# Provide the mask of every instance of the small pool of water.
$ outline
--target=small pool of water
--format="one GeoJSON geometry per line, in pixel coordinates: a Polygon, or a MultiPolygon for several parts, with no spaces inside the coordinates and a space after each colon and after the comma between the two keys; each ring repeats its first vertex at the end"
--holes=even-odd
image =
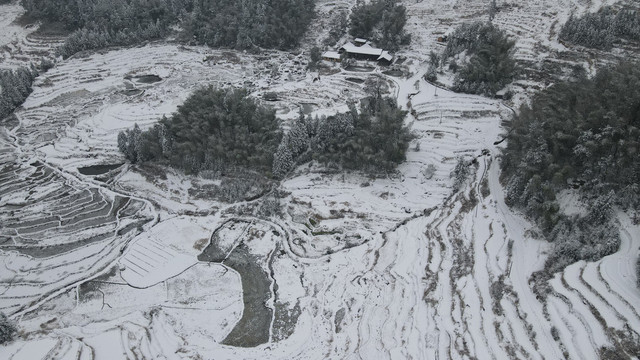
{"type": "Polygon", "coordinates": [[[349,66],[344,70],[355,72],[370,72],[374,70],[374,68],[373,67],[357,66],[349,66]]]}
{"type": "Polygon", "coordinates": [[[149,84],[161,81],[162,79],[160,76],[152,74],[148,75],[143,75],[137,76],[133,79],[137,82],[145,84],[149,84]]]}
{"type": "Polygon", "coordinates": [[[128,89],[121,92],[125,95],[130,96],[134,96],[142,93],[144,91],[140,89],[128,89]]]}
{"type": "Polygon", "coordinates": [[[122,163],[118,164],[112,164],[96,165],[85,167],[78,168],[78,170],[81,174],[86,175],[99,175],[104,174],[119,167],[123,165],[122,163]]]}
{"type": "Polygon", "coordinates": [[[349,77],[345,80],[359,84],[361,84],[365,82],[365,80],[360,78],[349,77]]]}
{"type": "Polygon", "coordinates": [[[383,74],[395,77],[401,77],[404,75],[402,71],[398,70],[386,70],[388,71],[384,71],[383,74]]]}
{"type": "Polygon", "coordinates": [[[307,115],[312,113],[313,112],[315,108],[314,104],[308,103],[302,103],[300,104],[303,114],[307,115]]]}

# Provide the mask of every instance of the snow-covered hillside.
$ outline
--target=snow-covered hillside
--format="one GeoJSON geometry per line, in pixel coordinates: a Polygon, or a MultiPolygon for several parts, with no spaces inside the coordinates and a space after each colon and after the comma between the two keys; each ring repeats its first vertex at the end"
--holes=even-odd
{"type": "MultiPolygon", "coordinates": [[[[458,359],[545,358],[598,359],[604,346],[638,357],[640,344],[640,295],[634,267],[640,252],[640,226],[622,212],[617,214],[623,244],[617,252],[598,261],[574,263],[549,281],[553,291],[548,298],[536,298],[529,277],[543,267],[550,244],[536,237],[536,227],[504,204],[499,165],[503,121],[513,114],[511,107],[564,74],[562,70],[580,62],[594,66],[633,51],[618,49],[610,56],[558,44],[555,33],[571,12],[593,11],[614,1],[560,0],[499,1],[496,23],[517,39],[517,57],[525,65],[529,78],[520,81],[514,103],[454,93],[423,81],[429,51],[442,49],[436,38],[464,21],[486,18],[487,0],[406,0],[412,44],[397,55],[407,58],[392,77],[381,68],[345,70],[336,65],[319,75],[305,70],[306,54],[271,51],[253,54],[160,42],[75,56],[36,78],[33,93],[16,113],[17,121],[0,126],[0,309],[16,321],[20,330],[16,340],[0,348],[1,359],[458,359]],[[381,76],[400,105],[409,110],[407,121],[416,137],[396,175],[374,179],[355,173],[328,173],[315,164],[300,166],[279,187],[283,216],[266,219],[250,215],[261,198],[229,204],[207,193],[221,182],[169,170],[127,164],[117,149],[117,133],[136,124],[145,129],[174,111],[197,86],[247,86],[258,99],[266,92],[277,92],[276,112],[285,122],[298,116],[299,109],[317,115],[347,110],[347,103],[365,96],[367,78],[381,76]],[[461,158],[471,171],[459,191],[454,191],[450,174],[461,158]]],[[[21,64],[17,48],[29,43],[29,31],[12,22],[22,12],[17,5],[0,5],[0,24],[11,30],[0,37],[5,53],[0,68],[21,64]]],[[[313,46],[313,33],[321,38],[336,9],[348,9],[355,1],[318,1],[319,15],[302,49],[313,46]]]]}

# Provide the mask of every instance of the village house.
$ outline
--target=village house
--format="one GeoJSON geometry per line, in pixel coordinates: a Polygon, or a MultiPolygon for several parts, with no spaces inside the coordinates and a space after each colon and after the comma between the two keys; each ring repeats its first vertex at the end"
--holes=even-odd
{"type": "Polygon", "coordinates": [[[322,59],[331,62],[341,62],[342,58],[352,58],[358,60],[375,61],[380,65],[387,66],[392,64],[393,60],[393,56],[389,52],[379,48],[372,47],[366,39],[356,38],[353,43],[349,42],[340,47],[338,51],[326,51],[322,53],[322,59]]]}
{"type": "Polygon", "coordinates": [[[341,60],[341,56],[338,52],[334,51],[326,51],[322,53],[322,59],[327,61],[334,62],[340,62],[341,60]]]}
{"type": "MultiPolygon", "coordinates": [[[[359,60],[376,61],[381,65],[390,65],[393,60],[393,56],[389,52],[379,48],[374,48],[365,40],[364,44],[359,46],[352,43],[348,42],[342,46],[339,50],[339,54],[345,54],[345,56],[359,60]]],[[[357,39],[355,40],[362,40],[357,43],[361,43],[363,39],[357,39]]]]}

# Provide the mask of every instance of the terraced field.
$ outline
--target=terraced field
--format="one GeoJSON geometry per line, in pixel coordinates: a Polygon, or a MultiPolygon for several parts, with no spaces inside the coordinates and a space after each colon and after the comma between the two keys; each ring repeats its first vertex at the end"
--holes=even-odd
{"type": "Polygon", "coordinates": [[[0,27],[3,31],[0,35],[0,68],[13,68],[30,64],[28,63],[39,64],[43,59],[52,60],[55,58],[54,50],[63,43],[64,38],[56,35],[47,35],[34,33],[38,28],[38,24],[34,23],[24,23],[17,20],[24,13],[24,9],[17,4],[8,4],[6,5],[0,5],[1,9],[0,14],[0,27]]]}
{"type": "MultiPolygon", "coordinates": [[[[515,43],[515,57],[521,69],[519,79],[514,82],[515,97],[512,102],[519,104],[526,100],[537,91],[567,76],[576,64],[583,66],[592,73],[605,64],[614,63],[624,58],[637,57],[638,48],[623,46],[615,51],[608,52],[569,46],[558,41],[558,35],[561,27],[571,14],[579,15],[586,12],[596,12],[600,7],[609,5],[634,4],[629,0],[601,0],[591,1],[569,0],[543,0],[527,1],[504,0],[496,2],[497,11],[492,22],[507,33],[515,43]]],[[[488,21],[488,0],[455,1],[435,0],[435,1],[406,2],[409,16],[407,27],[412,35],[412,43],[417,45],[407,55],[410,59],[425,63],[430,51],[441,52],[447,44],[435,41],[438,37],[450,32],[461,23],[475,21],[488,21]]]]}
{"type": "Polygon", "coordinates": [[[0,284],[3,289],[0,299],[0,310],[10,313],[25,310],[52,294],[102,271],[115,259],[126,242],[137,229],[153,218],[151,210],[145,202],[117,194],[79,181],[35,159],[32,163],[3,163],[0,179],[0,215],[3,225],[0,231],[0,248],[5,266],[0,284]]]}
{"type": "MultiPolygon", "coordinates": [[[[413,45],[399,54],[407,59],[396,69],[402,76],[386,76],[380,67],[368,72],[349,71],[336,65],[315,73],[305,70],[305,54],[273,51],[257,54],[158,43],[79,56],[61,62],[36,79],[31,97],[0,128],[0,309],[17,322],[21,332],[15,342],[0,348],[1,359],[199,359],[431,359],[450,358],[595,359],[604,357],[603,346],[630,358],[640,353],[640,298],[634,266],[639,254],[640,228],[626,213],[617,213],[623,243],[617,252],[597,262],[573,264],[550,280],[551,296],[536,298],[530,276],[543,267],[550,244],[534,237],[535,227],[505,205],[499,175],[501,124],[513,111],[500,101],[449,92],[422,80],[428,51],[440,48],[434,38],[462,21],[486,18],[486,0],[407,2],[413,45]],[[157,166],[119,165],[125,162],[116,145],[117,132],[138,124],[144,129],[171,112],[199,85],[247,86],[256,98],[275,91],[279,100],[272,103],[285,128],[300,110],[317,116],[346,110],[348,103],[366,96],[366,80],[378,75],[408,113],[407,121],[416,137],[398,171],[380,179],[357,173],[333,172],[312,163],[301,166],[278,186],[282,216],[256,216],[262,197],[229,204],[206,192],[221,183],[157,166]],[[455,190],[451,174],[461,158],[469,171],[466,180],[455,190]],[[78,169],[97,166],[113,170],[97,175],[83,175],[78,169]]],[[[517,38],[517,56],[531,77],[521,80],[520,99],[549,79],[535,76],[548,62],[571,66],[597,56],[559,44],[553,34],[570,11],[589,11],[612,1],[543,0],[522,2],[500,1],[496,22],[517,38]]],[[[3,5],[0,23],[16,29],[15,36],[2,38],[4,67],[27,61],[56,41],[34,38],[7,18],[20,14],[15,5],[3,5]]],[[[331,16],[355,2],[320,1],[312,33],[325,36],[331,16]]],[[[318,39],[309,35],[301,49],[309,48],[318,39]]]]}

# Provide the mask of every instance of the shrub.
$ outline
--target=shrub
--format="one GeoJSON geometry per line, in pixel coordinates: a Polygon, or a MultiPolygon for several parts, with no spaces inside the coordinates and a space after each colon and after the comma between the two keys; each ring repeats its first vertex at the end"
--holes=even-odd
{"type": "Polygon", "coordinates": [[[636,267],[637,283],[640,288],[640,255],[636,263],[636,267]]]}
{"type": "Polygon", "coordinates": [[[0,345],[3,345],[7,343],[12,341],[17,331],[17,327],[4,313],[0,312],[0,345]]]}
{"type": "Polygon", "coordinates": [[[427,167],[422,170],[421,172],[425,179],[429,180],[432,179],[435,174],[437,170],[436,166],[434,164],[430,163],[427,167]]]}

